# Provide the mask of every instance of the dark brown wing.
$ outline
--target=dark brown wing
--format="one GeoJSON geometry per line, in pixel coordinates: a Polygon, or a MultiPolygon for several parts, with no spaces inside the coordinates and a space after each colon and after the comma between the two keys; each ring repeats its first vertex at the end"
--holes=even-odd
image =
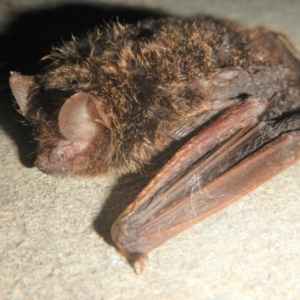
{"type": "Polygon", "coordinates": [[[264,114],[264,119],[273,119],[288,111],[294,110],[300,107],[300,97],[298,87],[288,86],[288,79],[291,74],[290,68],[279,66],[273,67],[261,67],[253,68],[250,73],[239,67],[228,67],[209,73],[200,80],[197,81],[197,87],[201,93],[203,98],[207,99],[204,110],[202,105],[201,113],[197,115],[183,125],[172,128],[169,135],[175,139],[179,140],[200,128],[226,109],[235,104],[240,102],[251,95],[255,95],[269,100],[268,107],[264,114]]]}
{"type": "Polygon", "coordinates": [[[211,74],[201,83],[202,89],[206,86],[212,105],[211,110],[189,124],[177,134],[179,138],[200,127],[200,131],[183,146],[116,221],[112,229],[112,236],[121,253],[135,264],[136,271],[142,270],[146,260],[146,254],[167,240],[244,195],[300,159],[300,102],[299,81],[300,67],[290,48],[280,41],[284,50],[283,56],[288,61],[287,66],[294,58],[297,63],[298,72],[288,67],[265,67],[247,72],[239,68],[227,68],[211,74]]]}

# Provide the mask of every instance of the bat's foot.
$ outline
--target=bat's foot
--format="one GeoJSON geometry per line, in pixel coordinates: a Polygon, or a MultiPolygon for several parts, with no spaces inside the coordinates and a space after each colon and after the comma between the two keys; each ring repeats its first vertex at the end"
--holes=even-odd
{"type": "Polygon", "coordinates": [[[142,273],[144,270],[146,266],[148,261],[148,257],[146,254],[142,253],[132,253],[128,259],[128,260],[133,268],[135,273],[138,275],[142,273]]]}

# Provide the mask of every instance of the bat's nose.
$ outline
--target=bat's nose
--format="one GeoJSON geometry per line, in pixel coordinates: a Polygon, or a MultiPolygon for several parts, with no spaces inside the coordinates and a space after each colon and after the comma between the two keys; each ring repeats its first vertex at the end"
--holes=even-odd
{"type": "Polygon", "coordinates": [[[49,174],[51,173],[51,170],[49,168],[48,169],[46,165],[39,163],[39,162],[37,159],[34,164],[34,166],[38,168],[38,169],[44,173],[49,174]]]}

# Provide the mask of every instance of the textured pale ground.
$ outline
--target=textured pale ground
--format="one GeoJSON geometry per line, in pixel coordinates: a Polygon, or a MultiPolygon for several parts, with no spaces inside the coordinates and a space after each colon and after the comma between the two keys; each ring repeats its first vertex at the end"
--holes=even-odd
{"type": "MultiPolygon", "coordinates": [[[[194,299],[217,300],[246,299],[300,299],[300,164],[295,165],[249,195],[152,252],[147,270],[140,276],[136,276],[125,260],[99,236],[93,225],[96,218],[98,226],[106,232],[110,221],[109,212],[116,214],[123,197],[134,193],[134,180],[126,182],[110,195],[114,182],[113,178],[84,179],[54,178],[41,173],[35,169],[26,168],[19,160],[18,148],[6,131],[0,129],[0,299],[194,299]],[[102,219],[99,215],[107,200],[102,219]]],[[[180,14],[206,13],[237,21],[248,26],[266,25],[277,30],[281,29],[288,33],[295,44],[300,49],[299,15],[300,1],[191,1],[160,1],[146,0],[141,5],[180,14]]],[[[15,2],[24,9],[32,6],[21,0],[15,2]]],[[[134,6],[137,0],[126,1],[134,6]]],[[[45,2],[39,0],[40,6],[45,2]]]]}

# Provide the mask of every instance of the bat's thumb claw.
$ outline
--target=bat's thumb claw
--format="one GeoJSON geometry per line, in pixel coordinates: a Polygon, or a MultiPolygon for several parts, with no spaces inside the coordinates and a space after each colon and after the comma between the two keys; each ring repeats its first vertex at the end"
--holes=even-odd
{"type": "Polygon", "coordinates": [[[134,270],[134,271],[137,275],[141,274],[144,270],[146,266],[148,259],[147,255],[143,253],[132,253],[128,259],[134,270]]]}

